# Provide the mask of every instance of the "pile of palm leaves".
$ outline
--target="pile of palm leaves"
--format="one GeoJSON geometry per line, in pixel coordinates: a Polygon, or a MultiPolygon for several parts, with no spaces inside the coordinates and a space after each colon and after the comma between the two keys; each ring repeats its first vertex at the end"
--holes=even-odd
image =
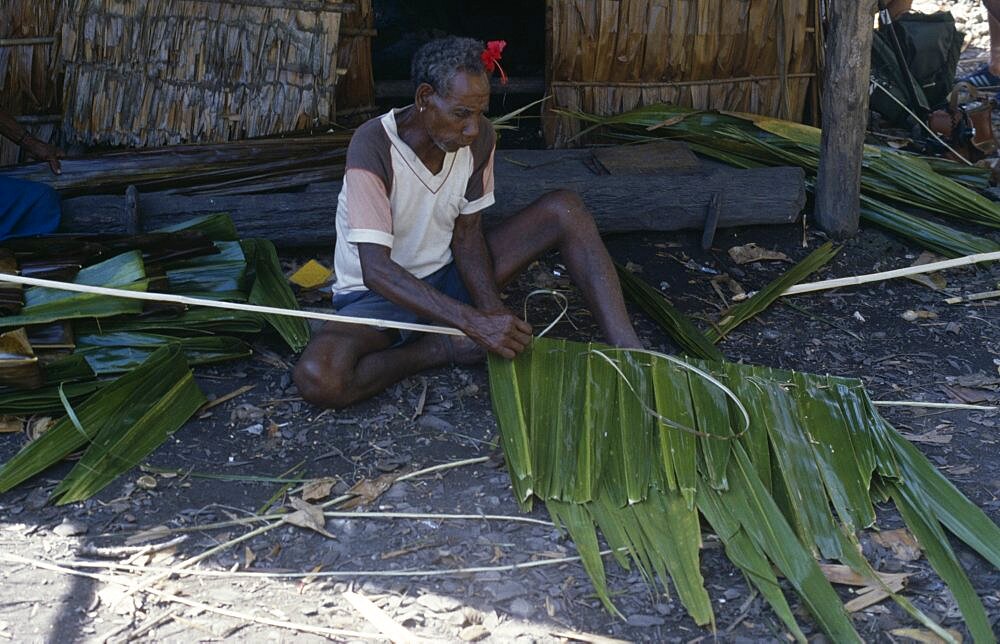
{"type": "MultiPolygon", "coordinates": [[[[185,310],[176,306],[30,286],[9,299],[0,320],[0,345],[6,349],[0,357],[0,415],[61,414],[55,424],[0,468],[0,491],[5,491],[84,447],[82,458],[52,495],[60,504],[87,498],[147,455],[188,420],[205,399],[192,378],[191,366],[243,358],[252,351],[242,336],[258,334],[268,323],[293,350],[299,350],[308,342],[309,328],[302,319],[213,309],[185,310]]],[[[5,267],[29,276],[67,280],[80,284],[165,293],[297,309],[296,301],[281,271],[273,245],[264,239],[237,240],[232,223],[224,214],[199,219],[173,229],[140,236],[47,237],[6,242],[5,249],[16,265],[5,267]]]]}
{"type": "MultiPolygon", "coordinates": [[[[597,527],[617,561],[626,568],[634,564],[651,584],[671,579],[681,601],[698,624],[714,626],[714,615],[699,567],[702,517],[721,540],[731,561],[740,568],[798,640],[805,640],[779,583],[780,573],[833,641],[861,641],[846,611],[815,558],[840,561],[876,588],[888,590],[859,550],[858,531],[876,526],[875,503],[892,500],[936,571],[950,588],[976,641],[994,640],[989,620],[947,540],[946,530],[1000,567],[1000,530],[878,414],[859,380],[805,374],[717,361],[685,363],[671,357],[559,340],[538,339],[513,362],[490,357],[490,386],[516,498],[527,509],[535,498],[543,502],[554,520],[568,531],[604,605],[616,611],[607,586],[597,527]]],[[[891,595],[913,617],[948,641],[952,637],[898,594],[891,595]]]]}
{"type": "MultiPolygon", "coordinates": [[[[1000,243],[967,233],[903,212],[889,203],[913,206],[946,217],[1000,229],[1000,205],[974,191],[987,186],[990,171],[937,159],[929,159],[891,148],[867,145],[864,150],[862,177],[862,217],[936,252],[952,257],[999,250],[1000,243]]],[[[786,165],[798,166],[806,170],[810,189],[818,169],[821,131],[816,128],[759,115],[702,111],[662,104],[643,107],[623,114],[604,117],[575,113],[569,114],[594,124],[590,131],[604,126],[616,140],[642,141],[663,137],[685,140],[698,153],[740,168],[786,165]]]]}

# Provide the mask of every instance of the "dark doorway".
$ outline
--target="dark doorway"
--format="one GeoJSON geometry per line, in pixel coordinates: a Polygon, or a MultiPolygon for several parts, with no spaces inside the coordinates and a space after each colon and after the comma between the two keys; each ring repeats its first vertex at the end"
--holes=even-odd
{"type": "Polygon", "coordinates": [[[527,86],[540,96],[543,90],[545,54],[545,2],[541,0],[392,0],[374,0],[375,24],[378,35],[372,41],[373,69],[379,102],[385,105],[405,100],[407,96],[397,96],[405,86],[397,82],[410,78],[409,64],[413,54],[419,46],[431,39],[447,35],[466,36],[484,40],[506,40],[508,44],[504,52],[502,64],[508,76],[519,81],[511,87],[525,88],[523,81],[528,80],[527,86]]]}

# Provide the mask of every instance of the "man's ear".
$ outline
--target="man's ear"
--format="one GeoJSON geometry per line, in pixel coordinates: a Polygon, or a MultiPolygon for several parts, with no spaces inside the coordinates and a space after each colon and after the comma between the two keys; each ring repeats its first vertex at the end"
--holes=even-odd
{"type": "Polygon", "coordinates": [[[429,106],[431,97],[436,93],[432,85],[425,83],[420,83],[415,90],[415,98],[414,103],[418,110],[422,111],[429,106]]]}

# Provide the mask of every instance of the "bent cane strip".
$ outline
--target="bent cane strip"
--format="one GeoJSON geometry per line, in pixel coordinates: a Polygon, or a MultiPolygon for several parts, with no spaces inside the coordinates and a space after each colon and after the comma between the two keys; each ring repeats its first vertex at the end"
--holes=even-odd
{"type": "Polygon", "coordinates": [[[451,335],[464,336],[464,333],[456,328],[369,318],[359,318],[332,314],[222,301],[217,301],[179,295],[133,291],[106,287],[84,285],[67,282],[0,273],[0,282],[6,282],[62,290],[157,302],[168,302],[194,306],[269,314],[386,328],[451,335]]]}

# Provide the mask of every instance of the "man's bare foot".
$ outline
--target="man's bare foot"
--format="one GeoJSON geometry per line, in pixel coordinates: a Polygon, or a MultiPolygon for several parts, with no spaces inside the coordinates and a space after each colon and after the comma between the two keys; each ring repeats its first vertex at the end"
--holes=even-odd
{"type": "Polygon", "coordinates": [[[450,364],[463,365],[470,365],[479,364],[486,358],[486,350],[469,338],[464,336],[439,336],[441,341],[442,349],[448,356],[450,364]]]}

